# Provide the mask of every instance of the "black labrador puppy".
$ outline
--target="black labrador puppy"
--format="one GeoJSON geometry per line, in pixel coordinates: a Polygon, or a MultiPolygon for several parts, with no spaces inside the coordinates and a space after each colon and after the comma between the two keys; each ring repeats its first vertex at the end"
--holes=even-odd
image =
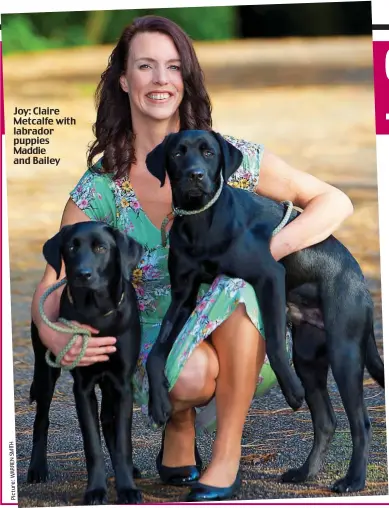
{"type": "MultiPolygon", "coordinates": [[[[327,373],[330,364],[350,423],[353,445],[353,452],[348,473],[332,487],[338,492],[355,491],[364,488],[370,435],[370,424],[363,397],[363,373],[365,365],[375,380],[384,387],[384,368],[376,346],[373,329],[373,303],[358,263],[347,249],[332,236],[323,242],[290,255],[277,264],[270,253],[269,242],[273,231],[285,215],[285,206],[246,190],[233,188],[225,183],[242,163],[242,153],[217,133],[192,130],[171,134],[149,154],[146,161],[149,171],[164,184],[167,171],[172,188],[175,217],[170,233],[169,267],[172,301],[163,321],[160,334],[148,357],[147,367],[150,389],[149,412],[154,421],[161,424],[168,418],[171,408],[164,372],[165,362],[173,343],[195,306],[200,283],[210,283],[220,274],[244,279],[254,287],[263,316],[268,357],[287,401],[295,409],[301,406],[303,395],[290,370],[285,353],[285,320],[286,296],[291,304],[290,316],[293,320],[294,366],[305,390],[305,397],[311,412],[315,436],[312,450],[303,466],[285,473],[283,481],[299,482],[316,475],[335,429],[336,421],[327,390],[327,373]],[[180,216],[180,209],[199,213],[180,216]]],[[[289,220],[293,220],[300,213],[294,210],[289,220]]]]}
{"type": "MultiPolygon", "coordinates": [[[[134,468],[132,460],[132,443],[131,438],[133,399],[131,379],[139,356],[141,333],[136,294],[131,282],[132,272],[142,256],[142,247],[134,240],[103,223],[88,221],[64,227],[43,245],[43,253],[46,260],[56,271],[59,278],[62,258],[65,265],[67,282],[60,301],[60,317],[90,325],[99,330],[99,336],[113,336],[117,337],[116,350],[108,361],[70,370],[74,380],[73,388],[77,413],[83,438],[88,477],[88,484],[84,499],[86,505],[107,503],[107,489],[105,468],[100,436],[97,401],[95,391],[96,383],[100,386],[102,397],[100,417],[104,436],[115,473],[118,504],[133,504],[141,502],[141,494],[134,482],[134,468]]],[[[49,410],[56,382],[61,372],[61,368],[52,368],[45,361],[46,348],[41,342],[36,326],[31,323],[31,334],[35,358],[34,375],[30,393],[31,402],[35,400],[37,404],[33,435],[33,446],[27,481],[33,483],[47,480],[47,437],[49,422],[49,410]]]]}

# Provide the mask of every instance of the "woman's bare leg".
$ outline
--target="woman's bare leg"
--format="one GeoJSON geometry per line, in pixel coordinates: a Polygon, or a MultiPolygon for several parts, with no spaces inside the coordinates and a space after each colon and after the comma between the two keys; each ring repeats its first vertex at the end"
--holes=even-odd
{"type": "Polygon", "coordinates": [[[199,407],[207,403],[215,393],[216,381],[219,369],[217,355],[211,344],[207,341],[203,341],[193,352],[183,368],[178,380],[170,393],[171,400],[173,405],[173,414],[166,427],[162,464],[169,467],[177,467],[195,464],[194,447],[195,430],[194,423],[195,416],[194,407],[199,407]]]}
{"type": "Polygon", "coordinates": [[[255,390],[259,373],[265,357],[265,343],[257,329],[252,323],[245,310],[245,306],[241,304],[228,319],[219,326],[212,334],[212,342],[219,358],[219,373],[216,385],[217,433],[213,448],[211,463],[201,478],[201,483],[219,487],[228,487],[234,482],[239,466],[241,454],[241,442],[244,424],[255,390]]]}

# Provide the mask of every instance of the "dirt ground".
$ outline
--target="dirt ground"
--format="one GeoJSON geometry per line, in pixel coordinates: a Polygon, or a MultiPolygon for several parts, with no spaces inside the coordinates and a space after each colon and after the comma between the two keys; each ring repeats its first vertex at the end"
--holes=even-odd
{"type": "MultiPolygon", "coordinates": [[[[86,479],[81,437],[74,408],[70,375],[62,374],[52,407],[49,440],[49,463],[51,478],[47,484],[29,486],[25,481],[31,447],[31,432],[35,408],[28,405],[28,393],[31,380],[33,359],[29,336],[30,303],[33,292],[44,267],[41,251],[43,242],[57,231],[67,195],[86,169],[86,148],[92,137],[91,128],[94,121],[93,91],[106,64],[110,48],[96,47],[8,57],[4,59],[5,79],[8,203],[11,281],[19,503],[23,506],[47,506],[80,504],[86,479]],[[48,148],[49,156],[61,158],[59,166],[13,165],[13,113],[15,108],[30,108],[34,106],[59,108],[62,115],[76,118],[76,125],[56,127],[48,148]]],[[[341,188],[351,197],[356,211],[339,229],[336,236],[343,241],[362,266],[376,305],[375,327],[377,340],[382,354],[382,333],[379,248],[371,39],[363,38],[231,42],[196,45],[213,104],[214,129],[221,132],[261,143],[296,167],[309,172],[341,188]]],[[[348,426],[335,383],[330,377],[330,393],[340,422],[326,462],[318,477],[304,485],[283,485],[278,482],[279,472],[302,463],[309,450],[313,436],[307,407],[294,414],[287,407],[278,387],[254,402],[245,426],[242,466],[243,484],[239,499],[266,499],[330,496],[329,486],[346,471],[351,449],[348,426]]],[[[366,401],[373,426],[373,439],[368,468],[367,488],[361,495],[388,494],[384,392],[366,375],[365,382],[366,401]]],[[[135,461],[142,471],[143,479],[139,481],[146,503],[179,501],[185,491],[160,485],[154,465],[161,435],[148,429],[142,416],[136,410],[134,435],[135,461]]],[[[212,436],[202,436],[198,443],[205,462],[209,461],[212,436]]],[[[112,484],[112,470],[107,460],[107,468],[112,484]]]]}

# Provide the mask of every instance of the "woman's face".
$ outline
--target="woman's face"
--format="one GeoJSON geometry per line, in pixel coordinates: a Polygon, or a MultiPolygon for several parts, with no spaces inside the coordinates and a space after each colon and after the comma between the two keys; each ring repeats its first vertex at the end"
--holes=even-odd
{"type": "Polygon", "coordinates": [[[130,103],[133,119],[140,117],[163,121],[178,117],[178,108],[182,100],[184,92],[184,85],[182,77],[180,56],[172,40],[168,35],[157,32],[145,32],[136,34],[132,40],[130,46],[126,72],[120,78],[121,87],[129,96],[130,103]]]}

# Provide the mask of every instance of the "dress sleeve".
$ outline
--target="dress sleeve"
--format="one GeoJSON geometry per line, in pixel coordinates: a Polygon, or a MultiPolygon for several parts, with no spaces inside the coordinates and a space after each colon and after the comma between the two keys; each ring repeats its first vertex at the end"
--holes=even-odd
{"type": "Polygon", "coordinates": [[[116,227],[117,217],[114,192],[114,183],[110,175],[100,174],[88,169],[81,178],[75,187],[70,193],[70,197],[79,208],[92,220],[101,221],[105,222],[111,226],[116,227]]]}
{"type": "Polygon", "coordinates": [[[263,145],[225,135],[223,137],[241,151],[243,155],[242,164],[233,175],[229,178],[228,182],[231,186],[240,188],[255,192],[258,185],[260,173],[260,167],[264,149],[263,145]]]}

